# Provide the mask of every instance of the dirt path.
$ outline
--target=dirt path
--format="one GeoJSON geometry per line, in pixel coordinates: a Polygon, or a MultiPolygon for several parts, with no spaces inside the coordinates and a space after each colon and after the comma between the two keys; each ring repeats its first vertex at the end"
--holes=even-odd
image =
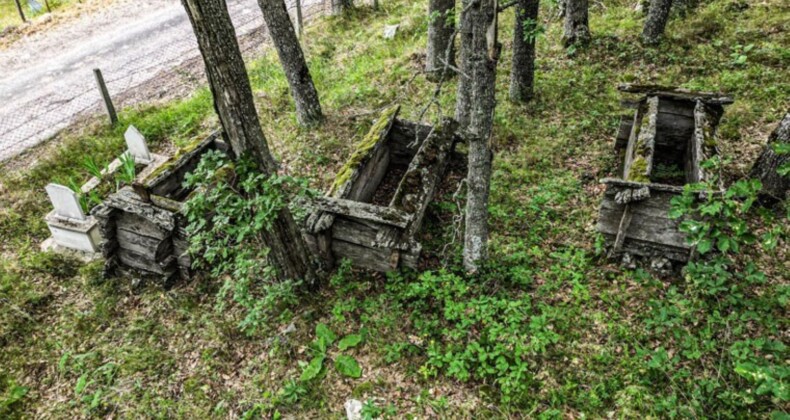
{"type": "MultiPolygon", "coordinates": [[[[169,85],[174,79],[165,75],[198,56],[196,41],[183,7],[178,0],[118,0],[111,6],[18,41],[0,52],[0,163],[47,139],[85,113],[97,110],[100,104],[92,69],[101,68],[112,97],[135,97],[138,101],[146,99],[146,95],[132,92],[139,86],[156,87],[157,81],[161,80],[160,91],[178,87],[169,85]]],[[[262,16],[255,0],[228,0],[228,6],[239,37],[243,38],[261,32],[262,16]]],[[[312,0],[307,7],[316,4],[321,0],[312,0]]]]}

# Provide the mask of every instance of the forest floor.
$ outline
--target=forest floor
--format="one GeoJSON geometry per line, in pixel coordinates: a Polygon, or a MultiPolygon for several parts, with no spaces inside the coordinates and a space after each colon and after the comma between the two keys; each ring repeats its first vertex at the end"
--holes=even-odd
{"type": "MultiPolygon", "coordinates": [[[[786,203],[745,214],[746,228],[763,240],[742,247],[725,266],[698,265],[679,278],[658,278],[642,268],[628,269],[604,258],[595,226],[603,189],[598,180],[615,172],[613,141],[622,111],[617,83],[647,82],[729,92],[736,99],[723,116],[718,137],[728,186],[743,178],[775,125],[790,106],[790,11],[781,0],[713,0],[672,18],[663,45],[646,49],[637,42],[643,18],[628,1],[606,0],[591,6],[592,43],[586,48],[562,48],[556,7],[546,1],[541,9],[535,100],[523,107],[507,101],[513,11],[502,14],[503,55],[498,69],[491,204],[491,263],[478,276],[467,276],[459,267],[460,251],[453,222],[458,205],[448,190],[432,204],[421,240],[435,270],[382,275],[342,266],[317,293],[301,294],[249,335],[238,327],[245,313],[233,305],[217,308],[218,283],[202,278],[166,289],[157,286],[133,287],[133,278],[101,279],[102,262],[87,264],[38,250],[49,234],[42,217],[51,209],[43,187],[50,182],[68,183],[86,180],[85,158],[106,163],[123,151],[123,129],[134,123],[158,151],[186,145],[217,128],[209,92],[202,88],[184,100],[124,110],[118,129],[109,129],[98,120],[65,131],[34,160],[0,173],[0,418],[31,417],[198,418],[231,417],[342,418],[346,399],[363,400],[368,417],[515,418],[661,417],[788,418],[790,267],[786,203]],[[346,351],[363,367],[360,379],[343,378],[329,363],[313,381],[299,380],[317,335],[326,335],[325,327],[339,337],[361,334],[363,343],[346,351]]],[[[427,23],[425,1],[390,0],[377,13],[365,7],[344,17],[328,18],[308,28],[305,49],[328,121],[319,129],[309,130],[297,126],[286,82],[273,51],[251,64],[249,71],[264,130],[286,173],[307,179],[315,189],[325,190],[381,108],[401,103],[401,118],[414,120],[435,90],[422,74],[427,23]],[[395,39],[382,38],[384,25],[401,24],[395,39]]],[[[452,79],[440,94],[441,113],[452,114],[456,82],[452,79]]],[[[327,358],[336,360],[341,352],[331,346],[327,358]]],[[[435,120],[439,112],[433,107],[425,121],[435,120]]]]}

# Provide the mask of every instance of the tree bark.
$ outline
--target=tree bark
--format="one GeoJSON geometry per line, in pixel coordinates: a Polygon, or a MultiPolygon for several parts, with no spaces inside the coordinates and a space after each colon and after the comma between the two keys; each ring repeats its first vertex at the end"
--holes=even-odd
{"type": "MultiPolygon", "coordinates": [[[[237,157],[248,153],[257,162],[261,172],[268,175],[276,172],[277,166],[270,152],[258,118],[248,77],[232,23],[224,0],[182,0],[196,36],[206,69],[209,84],[214,100],[214,106],[223,129],[223,134],[237,157]]],[[[279,279],[302,279],[314,284],[315,275],[305,243],[290,213],[287,208],[282,210],[264,239],[270,250],[270,259],[279,279]]]]}
{"type": "Polygon", "coordinates": [[[345,11],[354,7],[353,0],[331,0],[331,15],[342,15],[345,11]]]}
{"type": "Polygon", "coordinates": [[[471,12],[468,5],[475,0],[462,0],[462,11],[459,24],[460,45],[459,52],[459,64],[461,72],[459,76],[457,87],[456,100],[455,119],[459,124],[460,129],[466,129],[469,125],[470,121],[471,103],[472,79],[471,68],[472,44],[472,35],[471,12]]]}
{"type": "Polygon", "coordinates": [[[530,29],[534,31],[537,21],[539,6],[539,0],[519,0],[516,6],[516,14],[513,47],[513,54],[509,93],[510,99],[515,102],[527,102],[533,98],[534,94],[535,45],[535,33],[524,33],[530,29]],[[534,27],[527,27],[528,23],[534,27]]]}
{"type": "Polygon", "coordinates": [[[591,38],[588,20],[588,0],[565,0],[565,16],[563,42],[564,46],[567,47],[573,44],[587,44],[591,38]]]}
{"type": "Polygon", "coordinates": [[[784,165],[790,165],[790,154],[777,154],[773,148],[779,144],[790,144],[790,111],[784,117],[777,128],[772,132],[764,149],[752,168],[750,177],[759,179],[762,183],[762,192],[775,198],[780,200],[785,199],[790,188],[790,176],[783,176],[778,173],[778,169],[784,165]]]}
{"type": "Polygon", "coordinates": [[[301,125],[310,126],[320,123],[323,118],[319,97],[314,85],[299,42],[283,0],[258,0],[267,27],[276,49],[290,87],[291,93],[295,103],[298,121],[301,125]]]}
{"type": "Polygon", "coordinates": [[[450,47],[449,64],[455,65],[454,52],[451,45],[450,45],[455,26],[454,18],[455,4],[455,0],[429,0],[429,14],[428,41],[426,63],[426,69],[429,79],[434,80],[438,80],[442,78],[444,72],[445,66],[444,62],[447,58],[448,47],[450,47]]]}
{"type": "Polygon", "coordinates": [[[643,44],[654,45],[658,44],[663,36],[668,19],[671,6],[673,0],[651,0],[650,3],[648,15],[643,28],[642,37],[643,44]]]}
{"type": "Polygon", "coordinates": [[[497,42],[497,2],[493,0],[479,0],[478,4],[470,9],[473,35],[471,64],[472,82],[471,115],[469,129],[469,142],[467,183],[468,187],[466,210],[464,251],[463,256],[465,268],[471,272],[477,271],[482,261],[487,258],[488,224],[488,202],[492,169],[492,154],[489,141],[492,133],[494,112],[496,104],[495,95],[495,86],[496,68],[499,52],[499,46],[497,42]]]}

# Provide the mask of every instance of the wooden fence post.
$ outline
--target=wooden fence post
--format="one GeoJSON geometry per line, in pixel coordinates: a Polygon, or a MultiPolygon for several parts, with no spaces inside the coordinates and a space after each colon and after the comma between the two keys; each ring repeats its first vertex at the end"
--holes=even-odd
{"type": "Polygon", "coordinates": [[[303,18],[301,0],[296,0],[296,12],[297,34],[300,39],[302,38],[303,34],[303,18]]]}
{"type": "Polygon", "coordinates": [[[23,22],[27,22],[26,18],[23,11],[22,7],[20,3],[20,0],[15,0],[15,3],[18,10],[18,12],[23,22]]]}
{"type": "Polygon", "coordinates": [[[110,96],[101,72],[98,68],[93,70],[97,84],[100,90],[106,110],[109,116],[112,125],[114,126],[118,121],[117,113],[116,112],[110,96]]]}

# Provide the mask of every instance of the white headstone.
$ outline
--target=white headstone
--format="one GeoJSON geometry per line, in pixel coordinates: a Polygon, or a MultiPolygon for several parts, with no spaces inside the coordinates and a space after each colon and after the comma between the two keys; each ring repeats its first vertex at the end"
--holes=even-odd
{"type": "Polygon", "coordinates": [[[362,418],[361,411],[362,413],[363,404],[361,401],[354,399],[350,399],[345,402],[344,406],[346,413],[347,420],[361,420],[362,418]]]}
{"type": "Polygon", "coordinates": [[[147,162],[151,162],[151,156],[144,137],[133,125],[130,125],[126,131],[124,136],[126,141],[127,147],[132,156],[138,161],[147,162]]]}
{"type": "Polygon", "coordinates": [[[85,220],[86,217],[83,211],[76,193],[69,188],[58,184],[50,184],[46,186],[46,190],[53,205],[57,216],[80,220],[85,220]]]}
{"type": "Polygon", "coordinates": [[[398,24],[394,24],[396,25],[388,25],[385,27],[383,37],[386,39],[390,39],[394,38],[398,30],[400,25],[398,24]]]}

